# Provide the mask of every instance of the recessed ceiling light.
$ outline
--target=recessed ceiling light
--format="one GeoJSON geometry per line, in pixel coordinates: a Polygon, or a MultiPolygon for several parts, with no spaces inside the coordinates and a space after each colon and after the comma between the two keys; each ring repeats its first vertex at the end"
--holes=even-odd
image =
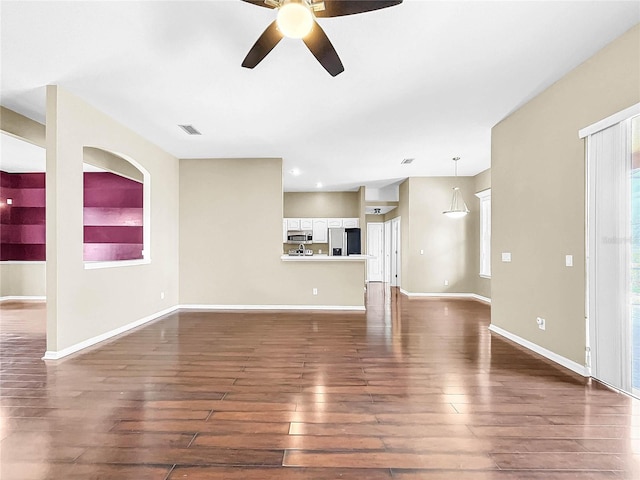
{"type": "Polygon", "coordinates": [[[179,127],[189,135],[201,135],[201,131],[200,133],[193,125],[178,125],[179,127]]]}
{"type": "Polygon", "coordinates": [[[414,158],[406,158],[401,161],[401,164],[411,164],[414,160],[414,158]]]}
{"type": "Polygon", "coordinates": [[[12,205],[13,204],[13,200],[11,198],[7,198],[6,202],[8,205],[12,205]]]}
{"type": "Polygon", "coordinates": [[[299,176],[301,173],[300,169],[296,168],[294,168],[290,170],[289,173],[294,176],[299,176]]]}
{"type": "Polygon", "coordinates": [[[316,188],[322,188],[323,184],[321,182],[317,182],[316,184],[316,188]]]}

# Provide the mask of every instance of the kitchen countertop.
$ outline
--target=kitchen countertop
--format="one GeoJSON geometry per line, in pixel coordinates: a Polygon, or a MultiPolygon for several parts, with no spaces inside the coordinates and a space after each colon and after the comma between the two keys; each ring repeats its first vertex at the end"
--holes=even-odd
{"type": "Polygon", "coordinates": [[[360,255],[338,256],[330,256],[326,254],[318,254],[310,256],[290,256],[285,254],[281,256],[281,261],[309,262],[348,262],[363,261],[369,259],[376,258],[371,255],[360,255]]]}

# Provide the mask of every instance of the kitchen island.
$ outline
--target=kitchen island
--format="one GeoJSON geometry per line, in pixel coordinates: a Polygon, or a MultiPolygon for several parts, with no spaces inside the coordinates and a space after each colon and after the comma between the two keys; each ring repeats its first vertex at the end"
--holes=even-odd
{"type": "Polygon", "coordinates": [[[324,254],[319,254],[306,256],[298,255],[291,255],[285,254],[281,256],[281,261],[292,262],[290,261],[299,262],[358,262],[367,260],[376,257],[369,255],[360,255],[338,256],[331,256],[324,254]]]}

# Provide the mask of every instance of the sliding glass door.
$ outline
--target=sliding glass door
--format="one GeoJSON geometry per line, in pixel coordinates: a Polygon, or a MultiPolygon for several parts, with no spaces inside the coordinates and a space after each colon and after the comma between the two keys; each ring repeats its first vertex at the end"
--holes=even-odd
{"type": "Polygon", "coordinates": [[[591,369],[593,377],[620,390],[640,396],[640,130],[640,115],[623,120],[590,134],[588,138],[589,241],[588,248],[589,292],[589,346],[591,353],[591,369]]]}

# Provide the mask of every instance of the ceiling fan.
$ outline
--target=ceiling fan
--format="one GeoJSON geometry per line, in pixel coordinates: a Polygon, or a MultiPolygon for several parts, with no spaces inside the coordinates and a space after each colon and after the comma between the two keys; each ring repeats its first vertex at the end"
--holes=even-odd
{"type": "Polygon", "coordinates": [[[242,63],[242,67],[253,68],[259,64],[284,36],[301,39],[324,68],[334,77],[344,71],[344,67],[336,51],[324,31],[316,21],[317,18],[335,17],[363,13],[393,6],[400,4],[403,0],[253,0],[242,0],[255,5],[278,10],[277,19],[269,25],[253,46],[242,63]]]}

